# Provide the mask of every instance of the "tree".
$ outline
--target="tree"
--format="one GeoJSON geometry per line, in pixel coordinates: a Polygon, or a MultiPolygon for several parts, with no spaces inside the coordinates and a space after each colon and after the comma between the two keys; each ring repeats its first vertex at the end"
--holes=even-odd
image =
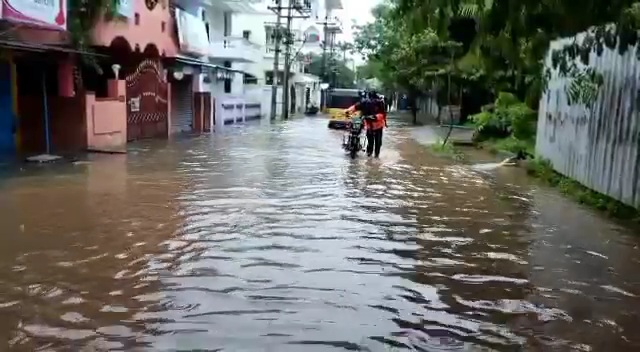
{"type": "Polygon", "coordinates": [[[560,74],[572,80],[568,94],[570,101],[576,100],[581,102],[593,96],[603,78],[592,70],[578,67],[575,63],[580,56],[585,62],[590,51],[601,52],[604,46],[624,52],[628,47],[636,44],[640,27],[640,3],[630,0],[601,1],[597,0],[524,0],[520,1],[498,0],[393,0],[394,10],[398,16],[415,28],[432,28],[442,35],[444,26],[450,25],[458,18],[473,19],[478,29],[474,42],[469,51],[476,64],[488,78],[487,85],[514,92],[521,99],[526,100],[532,108],[537,106],[541,91],[545,89],[549,73],[544,68],[543,62],[552,40],[590,30],[586,38],[579,43],[573,43],[554,53],[554,66],[560,74]]]}
{"type": "Polygon", "coordinates": [[[406,91],[411,101],[413,121],[417,123],[417,97],[422,93],[435,90],[451,83],[450,80],[441,79],[454,69],[451,64],[453,58],[459,54],[460,43],[456,43],[445,36],[439,35],[434,28],[416,26],[399,16],[396,8],[386,5],[381,5],[373,9],[374,21],[366,25],[357,28],[356,39],[356,48],[362,52],[371,64],[370,65],[377,68],[376,77],[387,86],[392,86],[406,91]]]}
{"type": "MultiPolygon", "coordinates": [[[[331,64],[328,64],[327,71],[332,72],[335,70],[336,83],[336,87],[343,88],[353,88],[355,79],[355,73],[344,64],[344,63],[334,59],[329,58],[326,62],[331,64]]],[[[309,73],[320,77],[322,75],[323,69],[322,67],[323,63],[322,57],[319,55],[312,54],[310,63],[307,69],[309,73]]]]}
{"type": "Polygon", "coordinates": [[[342,60],[345,64],[346,66],[347,58],[347,53],[349,53],[353,52],[354,47],[352,43],[346,42],[341,42],[337,44],[338,51],[339,50],[342,54],[342,60]]]}

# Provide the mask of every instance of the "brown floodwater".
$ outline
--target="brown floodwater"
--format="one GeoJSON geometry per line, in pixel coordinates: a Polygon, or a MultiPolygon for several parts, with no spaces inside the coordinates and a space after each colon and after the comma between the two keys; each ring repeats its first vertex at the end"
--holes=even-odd
{"type": "Polygon", "coordinates": [[[24,167],[3,173],[0,182],[0,351],[206,350],[211,351],[430,351],[453,350],[494,351],[640,351],[640,276],[639,232],[615,223],[531,182],[519,170],[511,168],[475,168],[432,157],[416,139],[421,131],[397,122],[386,132],[381,160],[348,159],[339,148],[341,132],[327,130],[325,119],[311,118],[229,128],[215,135],[133,144],[128,155],[96,155],[86,162],[24,167]]]}

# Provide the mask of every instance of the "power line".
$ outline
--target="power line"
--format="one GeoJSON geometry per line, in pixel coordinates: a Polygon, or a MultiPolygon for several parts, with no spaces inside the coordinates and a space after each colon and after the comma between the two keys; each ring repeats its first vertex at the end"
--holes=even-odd
{"type": "Polygon", "coordinates": [[[290,111],[290,93],[289,84],[291,60],[291,46],[294,41],[294,37],[291,31],[292,20],[295,18],[308,18],[311,12],[311,0],[289,0],[289,6],[287,10],[287,31],[288,39],[285,43],[286,47],[284,83],[283,88],[283,119],[288,119],[290,111]]]}
{"type": "Polygon", "coordinates": [[[275,40],[274,50],[275,48],[274,57],[274,63],[272,73],[272,83],[271,100],[270,119],[275,121],[277,113],[277,95],[279,75],[278,73],[279,67],[279,58],[281,38],[281,30],[282,4],[282,0],[274,0],[276,5],[273,7],[269,7],[270,10],[274,11],[277,17],[276,22],[275,30],[272,34],[275,40]]]}
{"type": "Polygon", "coordinates": [[[293,18],[308,18],[311,11],[311,0],[288,0],[288,5],[285,7],[282,6],[282,0],[272,0],[276,2],[276,7],[268,8],[277,14],[275,45],[276,51],[274,59],[274,79],[272,87],[272,102],[271,111],[272,119],[275,119],[276,112],[279,62],[279,50],[282,39],[286,39],[284,43],[285,47],[285,62],[283,76],[283,106],[282,111],[283,115],[283,119],[288,119],[289,115],[289,77],[291,61],[291,46],[293,43],[293,37],[291,29],[293,18]],[[286,20],[286,28],[284,32],[280,27],[281,21],[284,17],[286,20]],[[286,10],[286,15],[281,14],[283,10],[286,10]]]}

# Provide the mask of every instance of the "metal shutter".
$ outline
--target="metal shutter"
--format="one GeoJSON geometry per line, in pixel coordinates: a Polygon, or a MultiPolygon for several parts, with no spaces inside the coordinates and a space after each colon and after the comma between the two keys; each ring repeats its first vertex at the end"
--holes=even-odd
{"type": "Polygon", "coordinates": [[[173,133],[188,132],[192,132],[193,110],[193,105],[192,82],[186,75],[181,81],[175,81],[171,83],[172,91],[172,108],[171,131],[173,133]]]}

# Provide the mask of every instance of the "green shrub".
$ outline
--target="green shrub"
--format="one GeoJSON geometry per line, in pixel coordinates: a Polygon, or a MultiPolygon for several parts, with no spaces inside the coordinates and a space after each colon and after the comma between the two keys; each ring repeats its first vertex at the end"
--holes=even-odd
{"type": "Polygon", "coordinates": [[[455,160],[460,161],[464,160],[464,154],[456,148],[450,141],[446,143],[439,139],[436,143],[430,146],[430,150],[438,155],[450,157],[455,160]]]}
{"type": "Polygon", "coordinates": [[[496,137],[500,138],[511,135],[519,139],[526,140],[531,139],[535,135],[536,125],[536,112],[530,108],[524,103],[519,101],[515,95],[505,92],[501,92],[493,105],[483,107],[480,113],[470,116],[470,120],[473,121],[479,136],[487,138],[496,137]]]}
{"type": "Polygon", "coordinates": [[[497,98],[495,102],[495,106],[498,108],[506,108],[513,105],[520,103],[519,99],[513,94],[508,92],[499,92],[497,98]]]}
{"type": "Polygon", "coordinates": [[[500,151],[506,151],[514,154],[525,153],[525,155],[535,155],[535,141],[532,139],[522,140],[511,136],[509,137],[491,142],[490,150],[495,152],[500,151]]]}

